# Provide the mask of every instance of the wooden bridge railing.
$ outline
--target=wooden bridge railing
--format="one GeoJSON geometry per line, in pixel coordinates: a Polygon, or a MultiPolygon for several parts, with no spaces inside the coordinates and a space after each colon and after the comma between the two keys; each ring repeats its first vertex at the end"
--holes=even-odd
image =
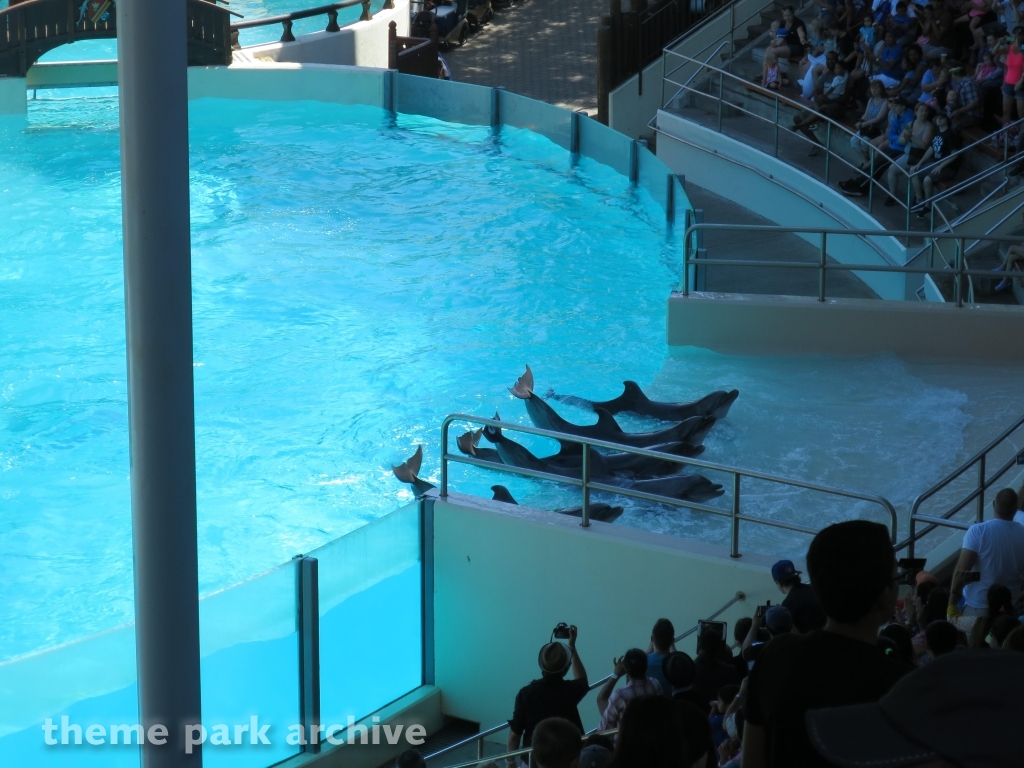
{"type": "Polygon", "coordinates": [[[430,38],[397,37],[397,25],[393,20],[389,25],[389,69],[397,70],[401,73],[433,78],[437,78],[439,74],[438,53],[438,37],[436,25],[431,25],[430,38]]]}
{"type": "MultiPolygon", "coordinates": [[[[112,0],[22,0],[0,11],[0,75],[24,77],[31,66],[48,51],[76,40],[116,38],[116,3],[112,0]]],[[[188,65],[228,65],[231,60],[231,46],[230,11],[208,0],[187,0],[187,21],[188,65]]]]}

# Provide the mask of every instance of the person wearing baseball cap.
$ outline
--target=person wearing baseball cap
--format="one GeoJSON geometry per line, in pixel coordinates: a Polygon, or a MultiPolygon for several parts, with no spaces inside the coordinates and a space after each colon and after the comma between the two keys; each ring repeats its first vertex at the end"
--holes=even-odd
{"type": "Polygon", "coordinates": [[[566,643],[554,641],[547,643],[539,650],[538,661],[542,676],[521,689],[516,696],[512,718],[509,722],[508,751],[512,752],[532,744],[533,731],[540,722],[549,718],[563,718],[573,724],[582,734],[584,730],[577,705],[587,695],[589,688],[586,670],[576,650],[577,629],[573,625],[569,628],[569,637],[566,643]],[[566,681],[565,676],[571,667],[574,679],[566,681]]]}
{"type": "Polygon", "coordinates": [[[785,597],[781,605],[788,609],[793,618],[793,623],[798,633],[803,634],[825,626],[826,616],[811,585],[802,582],[800,576],[802,572],[797,570],[791,560],[780,560],[771,567],[772,577],[785,597]]]}
{"type": "Polygon", "coordinates": [[[1024,654],[976,649],[963,649],[940,657],[903,678],[876,703],[808,711],[807,728],[815,750],[831,764],[845,768],[997,768],[1020,765],[1024,754],[1024,699],[1021,695],[1021,682],[1024,678],[1024,654]]]}

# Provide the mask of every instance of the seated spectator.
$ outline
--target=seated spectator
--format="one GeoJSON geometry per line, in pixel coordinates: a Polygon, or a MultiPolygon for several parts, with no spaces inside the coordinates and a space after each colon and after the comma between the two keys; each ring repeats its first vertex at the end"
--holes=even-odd
{"type": "Polygon", "coordinates": [[[929,69],[923,58],[923,54],[919,45],[913,44],[906,47],[900,64],[901,74],[900,81],[890,89],[890,95],[900,95],[911,104],[917,101],[922,94],[921,83],[924,76],[929,69]]]}
{"type": "Polygon", "coordinates": [[[967,25],[974,42],[972,49],[980,49],[984,44],[984,32],[982,26],[986,18],[990,17],[993,4],[992,0],[968,0],[964,7],[968,9],[964,15],[955,19],[954,26],[967,25]]]}
{"type": "Polygon", "coordinates": [[[784,44],[773,47],[773,50],[779,58],[794,59],[802,59],[805,55],[808,43],[807,32],[805,23],[797,17],[793,6],[786,6],[783,10],[783,18],[781,31],[785,30],[784,44]]]}
{"type": "Polygon", "coordinates": [[[611,760],[614,749],[614,742],[611,737],[597,733],[593,733],[584,741],[579,760],[579,768],[607,768],[611,760]]]}
{"type": "Polygon", "coordinates": [[[953,87],[946,97],[948,107],[949,107],[951,94],[956,93],[954,101],[956,105],[955,109],[948,111],[951,121],[951,128],[958,133],[977,124],[981,117],[981,105],[980,94],[977,84],[965,72],[960,66],[949,69],[953,87]]]}
{"type": "Polygon", "coordinates": [[[572,723],[562,718],[548,718],[537,724],[533,734],[533,759],[538,768],[577,768],[582,748],[582,736],[580,730],[572,723]]]}
{"type": "Polygon", "coordinates": [[[708,702],[694,686],[696,675],[696,667],[692,658],[684,652],[673,652],[667,656],[663,662],[663,672],[671,687],[671,696],[674,700],[684,701],[703,710],[708,702]]]}
{"type": "Polygon", "coordinates": [[[805,635],[780,636],[766,645],[750,675],[746,700],[743,757],[746,768],[769,766],[799,766],[805,768],[828,765],[813,749],[805,725],[805,713],[811,709],[875,702],[911,667],[886,656],[878,646],[878,629],[893,616],[898,592],[896,556],[886,526],[857,519],[828,526],[814,537],[805,558],[812,586],[827,617],[825,629],[805,635]]]}
{"type": "Polygon", "coordinates": [[[944,105],[939,102],[939,95],[944,94],[948,87],[949,76],[948,70],[939,58],[931,62],[921,79],[920,86],[921,92],[917,101],[928,104],[935,109],[941,109],[944,105]]]}
{"type": "MultiPolygon", "coordinates": [[[[1001,266],[996,271],[1007,273],[1024,270],[1024,247],[1012,245],[1008,247],[1006,256],[1001,266]]],[[[1002,292],[1012,289],[1013,275],[1009,274],[1004,278],[993,288],[997,292],[1002,292]]],[[[1014,521],[1018,523],[1024,524],[1024,512],[1018,510],[1014,516],[1014,521]]],[[[1022,285],[1024,285],[1024,278],[1017,278],[1022,280],[1022,285]]]]}
{"type": "Polygon", "coordinates": [[[934,133],[934,127],[931,122],[932,112],[931,108],[926,104],[918,103],[915,109],[915,120],[904,129],[905,152],[890,165],[887,175],[887,180],[890,196],[885,199],[885,206],[893,206],[900,200],[898,190],[899,181],[910,167],[919,165],[930,147],[934,133]]]}
{"type": "Polygon", "coordinates": [[[663,673],[663,661],[668,654],[675,650],[674,641],[675,633],[674,628],[670,620],[661,617],[654,625],[648,650],[648,677],[658,681],[663,693],[668,695],[670,691],[670,686],[663,673]]]}
{"type": "Polygon", "coordinates": [[[712,734],[716,748],[728,738],[724,725],[726,713],[740,691],[740,685],[728,685],[721,688],[716,699],[711,702],[711,710],[709,718],[712,734]]]}
{"type": "Polygon", "coordinates": [[[887,21],[887,30],[892,32],[900,45],[908,45],[918,38],[918,25],[915,17],[911,16],[906,3],[901,1],[896,4],[892,13],[887,21]]]}
{"type": "Polygon", "coordinates": [[[883,638],[891,642],[898,659],[905,664],[912,665],[914,658],[914,649],[910,632],[906,627],[897,623],[893,622],[883,626],[879,633],[880,638],[883,638]]]}
{"type": "Polygon", "coordinates": [[[877,44],[871,56],[873,71],[873,78],[880,80],[887,90],[895,87],[902,79],[904,74],[901,66],[903,53],[903,49],[897,42],[896,34],[891,30],[886,32],[883,41],[877,44]]]}
{"type": "Polygon", "coordinates": [[[719,746],[718,751],[719,764],[724,768],[741,768],[742,762],[742,748],[745,719],[742,710],[738,710],[726,719],[726,728],[729,738],[719,746]]]}
{"type": "Polygon", "coordinates": [[[846,86],[848,81],[845,62],[836,59],[832,67],[832,75],[825,74],[824,91],[819,95],[814,95],[813,100],[818,112],[805,111],[802,115],[795,119],[792,127],[794,131],[799,131],[809,138],[815,145],[810,152],[812,156],[818,154],[823,146],[811,129],[811,126],[818,122],[822,115],[833,120],[839,120],[845,115],[846,86]]]}
{"type": "Polygon", "coordinates": [[[955,766],[1018,766],[1024,747],[1024,697],[1020,697],[1020,680],[1024,679],[1024,659],[1013,654],[966,651],[946,656],[902,678],[877,704],[816,710],[808,714],[808,724],[818,759],[816,764],[901,767],[944,768],[955,766]]]}
{"type": "Polygon", "coordinates": [[[726,685],[738,685],[741,680],[733,664],[729,663],[728,649],[722,637],[718,633],[706,631],[699,636],[697,642],[697,656],[695,660],[696,672],[694,686],[703,699],[702,708],[706,709],[708,702],[716,698],[719,690],[726,685]]]}
{"type": "Polygon", "coordinates": [[[542,721],[556,716],[569,721],[582,733],[583,727],[577,706],[589,691],[586,671],[576,650],[577,629],[571,626],[569,643],[550,642],[541,648],[538,659],[542,676],[521,689],[516,696],[513,715],[509,722],[508,751],[517,751],[521,746],[530,747],[534,728],[542,721]],[[570,681],[563,679],[571,666],[574,678],[570,681]]]}
{"type": "Polygon", "coordinates": [[[925,631],[926,642],[929,656],[932,660],[955,650],[959,644],[959,632],[955,626],[946,620],[938,620],[929,624],[925,631]]]}
{"type": "Polygon", "coordinates": [[[679,707],[672,700],[659,696],[643,696],[631,700],[621,714],[616,747],[610,766],[614,768],[678,768],[682,766],[691,766],[694,761],[694,754],[700,748],[692,749],[685,741],[683,720],[679,707]]]}
{"type": "Polygon", "coordinates": [[[934,588],[929,593],[922,610],[918,613],[916,625],[919,632],[913,636],[912,641],[914,648],[915,660],[917,664],[922,664],[932,659],[927,651],[926,628],[935,621],[945,620],[949,594],[947,590],[940,588],[934,588]]]}
{"type": "Polygon", "coordinates": [[[1012,615],[1000,615],[993,623],[988,636],[985,639],[988,647],[994,649],[998,649],[1002,648],[1008,635],[1021,625],[1020,617],[1012,615]]]}
{"type": "Polygon", "coordinates": [[[408,749],[400,754],[396,759],[396,768],[426,768],[426,763],[422,755],[416,749],[408,749]]]}
{"type": "Polygon", "coordinates": [[[943,112],[937,112],[933,118],[935,129],[930,145],[921,159],[916,165],[911,166],[910,171],[915,174],[911,179],[916,199],[925,203],[917,215],[922,219],[928,216],[931,206],[926,203],[934,194],[936,183],[954,180],[959,171],[961,155],[953,156],[963,146],[959,135],[951,129],[949,117],[943,112]],[[924,175],[918,172],[926,169],[924,175]]]}
{"type": "Polygon", "coordinates": [[[864,112],[861,117],[855,124],[856,133],[851,138],[851,146],[861,154],[864,164],[869,163],[869,142],[878,137],[886,126],[888,115],[888,104],[883,85],[880,81],[872,80],[869,86],[869,95],[864,112]]]}
{"type": "Polygon", "coordinates": [[[1013,602],[1010,590],[1001,584],[994,584],[989,587],[986,595],[987,607],[986,615],[977,621],[971,629],[969,646],[973,648],[988,647],[988,642],[987,638],[996,619],[1000,616],[1013,614],[1013,602]]]}
{"type": "Polygon", "coordinates": [[[762,75],[762,87],[774,91],[778,91],[781,87],[782,78],[778,62],[778,57],[776,53],[769,48],[765,53],[764,57],[762,75]]]}
{"type": "Polygon", "coordinates": [[[865,175],[859,176],[840,182],[838,186],[844,194],[854,197],[861,197],[868,194],[868,189],[872,179],[878,180],[885,172],[892,160],[902,156],[905,152],[905,128],[913,121],[913,115],[907,107],[906,101],[899,97],[889,99],[888,132],[871,142],[872,148],[871,153],[874,165],[873,174],[867,175],[871,168],[870,164],[861,168],[865,175]]]}
{"type": "Polygon", "coordinates": [[[642,650],[634,648],[628,651],[614,663],[613,677],[603,686],[597,697],[597,704],[601,717],[599,730],[608,730],[617,728],[623,713],[629,703],[635,699],[648,696],[659,696],[662,692],[660,684],[647,676],[648,666],[648,656],[642,650]],[[615,691],[616,682],[625,675],[628,684],[615,691]]]}
{"type": "Polygon", "coordinates": [[[1021,577],[1024,572],[1024,527],[1012,522],[1018,506],[1017,494],[1011,489],[1007,488],[998,492],[993,501],[994,519],[972,525],[965,534],[961,551],[954,573],[947,613],[952,619],[962,616],[977,617],[985,615],[988,609],[987,594],[991,584],[1004,584],[1009,588],[1014,602],[1021,595],[1021,577]],[[964,578],[975,569],[981,574],[979,579],[965,585],[964,578]]]}
{"type": "Polygon", "coordinates": [[[824,627],[826,620],[825,614],[811,585],[802,582],[800,578],[802,572],[797,570],[791,560],[780,560],[771,567],[772,577],[780,591],[785,595],[782,605],[790,611],[797,632],[803,634],[824,627]]]}
{"type": "Polygon", "coordinates": [[[691,761],[692,768],[714,768],[718,765],[717,756],[717,748],[712,737],[712,729],[705,711],[686,702],[675,702],[682,722],[683,736],[691,761]]]}

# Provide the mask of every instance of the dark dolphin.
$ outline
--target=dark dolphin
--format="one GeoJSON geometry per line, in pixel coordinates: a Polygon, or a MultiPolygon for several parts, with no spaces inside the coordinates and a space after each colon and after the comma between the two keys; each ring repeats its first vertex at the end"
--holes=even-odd
{"type": "MultiPolygon", "coordinates": [[[[598,502],[592,502],[589,506],[590,519],[605,522],[612,522],[622,514],[623,507],[610,505],[598,502]]],[[[499,485],[491,486],[493,493],[493,500],[515,505],[519,505],[506,487],[499,485]]],[[[561,508],[553,511],[562,514],[582,518],[582,506],[572,508],[561,508]]]]}
{"type": "MultiPolygon", "coordinates": [[[[611,473],[598,453],[594,452],[595,461],[591,469],[591,479],[656,495],[701,502],[722,495],[724,491],[722,485],[713,483],[700,475],[680,474],[648,479],[635,479],[611,473]]],[[[495,445],[504,463],[512,466],[579,479],[581,475],[581,468],[554,465],[533,455],[528,449],[503,435],[501,428],[489,426],[484,428],[484,436],[495,445]]]]}
{"type": "Polygon", "coordinates": [[[595,411],[600,408],[613,415],[623,412],[630,412],[667,421],[681,421],[694,416],[712,416],[719,420],[725,418],[739,394],[738,390],[724,391],[715,391],[698,400],[687,403],[672,403],[653,401],[646,396],[636,382],[625,380],[623,395],[608,401],[591,401],[577,396],[556,394],[553,389],[548,391],[546,398],[582,408],[595,411]]]}
{"type": "Polygon", "coordinates": [[[663,430],[637,433],[626,433],[619,425],[611,414],[597,407],[598,421],[595,425],[575,425],[562,418],[554,409],[533,393],[533,376],[528,365],[526,371],[509,391],[518,398],[524,400],[529,417],[538,428],[635,447],[646,447],[673,442],[686,442],[698,447],[717,420],[711,416],[693,416],[672,427],[663,430]]]}

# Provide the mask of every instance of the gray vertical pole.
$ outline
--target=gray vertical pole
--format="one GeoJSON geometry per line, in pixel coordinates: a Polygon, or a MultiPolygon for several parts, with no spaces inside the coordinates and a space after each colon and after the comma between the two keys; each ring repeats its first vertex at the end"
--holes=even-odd
{"type": "Polygon", "coordinates": [[[300,698],[300,722],[303,727],[307,742],[303,747],[303,752],[316,753],[320,751],[319,731],[320,719],[320,663],[319,630],[318,567],[317,558],[300,556],[298,566],[298,607],[300,698]],[[315,743],[313,734],[317,734],[315,743]]]}
{"type": "Polygon", "coordinates": [[[188,162],[186,7],[182,0],[154,3],[141,0],[121,0],[117,10],[121,147],[123,237],[125,284],[131,493],[139,714],[148,735],[152,726],[163,725],[168,731],[165,745],[147,741],[140,749],[143,768],[196,768],[203,764],[200,746],[185,754],[185,725],[201,723],[199,620],[198,597],[188,162]]]}
{"type": "Polygon", "coordinates": [[[491,131],[493,136],[500,136],[501,124],[501,114],[500,112],[501,92],[505,90],[504,86],[492,87],[491,98],[491,131]]]}
{"type": "Polygon", "coordinates": [[[580,152],[580,123],[581,115],[578,110],[570,113],[570,154],[571,166],[575,167],[579,164],[580,152]]]}
{"type": "Polygon", "coordinates": [[[421,582],[422,596],[422,645],[423,663],[422,684],[427,685],[435,684],[434,623],[434,511],[435,499],[426,497],[420,501],[421,555],[422,578],[421,582]]]}
{"type": "MultiPolygon", "coordinates": [[[[694,270],[694,290],[698,292],[702,292],[706,291],[706,267],[697,265],[694,270]]],[[[706,251],[704,247],[704,229],[699,229],[695,231],[696,243],[694,249],[695,258],[699,260],[702,256],[706,259],[706,251]]],[[[694,209],[693,214],[693,220],[695,224],[703,223],[704,219],[704,214],[703,209],[694,209]]]]}
{"type": "Polygon", "coordinates": [[[639,179],[639,144],[637,140],[632,140],[630,144],[629,157],[629,181],[632,186],[637,186],[639,179]]]}

